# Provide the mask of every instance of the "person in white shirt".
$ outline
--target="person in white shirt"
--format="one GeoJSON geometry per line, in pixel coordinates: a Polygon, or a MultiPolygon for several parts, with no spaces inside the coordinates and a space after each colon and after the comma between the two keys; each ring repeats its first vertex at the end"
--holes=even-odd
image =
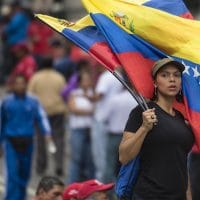
{"type": "Polygon", "coordinates": [[[107,126],[108,133],[107,137],[106,154],[106,173],[105,177],[107,182],[115,181],[120,164],[119,163],[118,154],[118,150],[124,128],[129,115],[129,114],[133,108],[137,106],[137,103],[133,97],[125,87],[123,87],[121,91],[118,93],[112,96],[108,101],[105,108],[104,107],[104,112],[102,116],[102,121],[106,122],[107,126]]]}
{"type": "Polygon", "coordinates": [[[89,72],[85,71],[81,71],[79,77],[79,84],[78,88],[73,91],[70,95],[68,102],[69,114],[69,118],[70,140],[70,149],[69,172],[68,183],[71,183],[81,181],[83,178],[86,179],[94,178],[94,166],[91,151],[91,137],[90,133],[93,120],[94,103],[90,101],[88,97],[93,96],[92,83],[89,72]]]}
{"type": "Polygon", "coordinates": [[[105,123],[102,121],[103,113],[104,115],[106,105],[109,99],[115,94],[122,90],[122,84],[108,71],[104,71],[99,77],[95,90],[96,104],[94,115],[94,121],[92,125],[92,151],[95,167],[95,178],[103,182],[104,182],[105,177],[106,165],[106,150],[107,132],[105,123]]]}

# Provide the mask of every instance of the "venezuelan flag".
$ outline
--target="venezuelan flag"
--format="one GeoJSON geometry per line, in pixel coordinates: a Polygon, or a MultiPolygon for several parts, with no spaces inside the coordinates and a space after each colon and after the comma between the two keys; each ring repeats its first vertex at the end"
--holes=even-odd
{"type": "Polygon", "coordinates": [[[141,95],[147,98],[151,98],[153,94],[153,82],[151,76],[151,67],[155,61],[161,58],[167,57],[167,55],[157,49],[137,36],[133,34],[129,34],[122,29],[114,23],[109,18],[102,14],[90,14],[93,20],[98,28],[104,35],[109,45],[114,53],[118,58],[122,64],[123,67],[126,71],[136,89],[141,93],[141,95]]]}
{"type": "MultiPolygon", "coordinates": [[[[106,67],[109,71],[113,71],[116,68],[122,64],[120,62],[117,58],[113,53],[110,48],[101,32],[96,28],[90,16],[86,16],[75,23],[67,21],[68,20],[54,18],[46,15],[36,14],[35,16],[42,21],[71,41],[88,53],[94,58],[106,67]]],[[[182,0],[172,0],[174,1],[168,0],[164,1],[156,0],[123,0],[142,5],[143,5],[166,11],[170,13],[186,17],[192,18],[192,16],[186,7],[182,0]]]]}
{"type": "Polygon", "coordinates": [[[187,8],[182,0],[164,0],[166,1],[160,0],[123,0],[130,3],[134,3],[140,5],[142,5],[150,7],[167,12],[174,15],[179,16],[190,19],[193,19],[193,17],[192,15],[187,8]]]}
{"type": "Polygon", "coordinates": [[[104,36],[100,33],[94,24],[90,16],[87,16],[74,23],[63,19],[59,19],[47,15],[37,14],[35,16],[40,20],[68,39],[84,50],[86,52],[103,65],[110,71],[114,71],[114,69],[120,66],[120,64],[117,59],[115,55],[112,52],[109,46],[108,46],[104,36]]]}
{"type": "MultiPolygon", "coordinates": [[[[91,14],[91,16],[99,30],[104,34],[109,44],[113,51],[117,56],[126,71],[136,87],[140,93],[146,97],[151,97],[153,90],[153,83],[151,77],[151,67],[155,61],[164,57],[171,56],[161,51],[134,34],[129,34],[118,26],[111,20],[103,14],[91,14]]],[[[182,88],[184,97],[184,101],[187,118],[191,125],[195,134],[196,144],[200,150],[200,132],[199,134],[200,126],[200,105],[199,101],[200,97],[200,66],[196,63],[194,63],[189,60],[184,59],[172,56],[176,60],[183,63],[185,66],[185,71],[183,72],[182,83],[182,88]]]]}
{"type": "MultiPolygon", "coordinates": [[[[105,39],[104,34],[107,40],[108,39],[106,34],[97,29],[97,28],[91,19],[86,19],[86,23],[84,22],[84,18],[75,23],[70,24],[70,26],[65,24],[60,24],[60,22],[64,22],[70,23],[65,20],[58,19],[47,16],[47,18],[51,19],[55,19],[55,21],[50,20],[46,20],[46,18],[40,19],[63,35],[83,49],[107,67],[107,69],[111,71],[116,68],[116,66],[123,64],[130,75],[131,80],[134,82],[135,78],[133,71],[141,71],[142,75],[141,77],[139,72],[136,74],[142,80],[143,84],[147,82],[148,78],[146,79],[146,74],[150,73],[145,70],[143,71],[138,68],[134,68],[134,66],[139,66],[138,63],[143,59],[143,64],[150,67],[153,62],[158,59],[156,57],[167,55],[161,51],[156,51],[155,52],[156,48],[145,42],[141,38],[137,37],[134,38],[136,42],[139,46],[127,48],[128,50],[127,52],[125,46],[123,51],[113,48],[109,41],[109,43],[112,48],[111,51],[106,40],[105,39]],[[149,52],[153,51],[152,54],[150,53],[143,54],[145,50],[143,48],[145,45],[147,50],[149,47],[149,52]],[[98,47],[98,43],[100,45],[104,45],[104,50],[101,51],[101,48],[98,47]],[[91,32],[92,33],[88,33],[90,25],[92,27],[91,32]],[[137,62],[133,60],[130,58],[137,59],[137,62]],[[141,54],[139,56],[137,55],[141,50],[141,54]],[[110,59],[112,59],[112,64],[110,64],[110,59]],[[91,38],[93,40],[91,43],[91,38]],[[92,37],[89,35],[92,34],[92,37]],[[93,51],[89,50],[93,49],[93,51]],[[85,36],[87,39],[86,41],[85,36]]],[[[185,95],[185,103],[189,121],[190,121],[195,132],[198,132],[199,127],[198,122],[200,118],[198,118],[199,114],[198,105],[195,99],[199,99],[199,94],[197,90],[198,86],[199,68],[194,63],[187,60],[181,59],[177,57],[176,59],[184,63],[187,67],[183,79],[185,83],[183,86],[183,90],[185,95]],[[191,80],[188,79],[187,75],[190,75],[195,86],[195,92],[189,89],[194,86],[191,84],[191,80]],[[192,97],[193,93],[197,95],[196,98],[192,97]],[[195,109],[191,111],[190,107],[195,109]],[[196,76],[194,80],[192,76],[196,76]]],[[[164,4],[160,4],[159,9],[173,13],[181,16],[190,17],[190,14],[182,2],[181,6],[176,10],[171,9],[177,6],[173,5],[170,0],[166,0],[164,4]],[[170,8],[167,8],[166,5],[170,5],[170,8]]],[[[130,4],[138,3],[139,5],[143,4],[147,6],[150,6],[158,8],[158,2],[164,2],[159,0],[146,1],[130,0],[131,1],[125,0],[130,4]]],[[[151,94],[152,89],[144,90],[144,96],[147,96],[151,94]]],[[[112,33],[113,37],[118,36],[117,32],[112,33]]],[[[124,35],[121,37],[116,37],[119,39],[125,37],[124,35]]],[[[196,138],[198,138],[198,134],[195,134],[196,138]]],[[[107,28],[110,30],[111,26],[107,28]]],[[[174,2],[174,4],[177,0],[172,1],[174,2]]],[[[131,32],[129,35],[133,35],[131,32]]],[[[135,42],[132,42],[134,46],[135,42]]],[[[150,89],[152,86],[150,83],[150,89]]],[[[140,88],[139,91],[143,91],[140,88]]],[[[116,45],[116,41],[114,44],[116,45]]]]}
{"type": "Polygon", "coordinates": [[[131,34],[135,34],[139,36],[153,45],[167,54],[185,59],[190,60],[195,63],[200,63],[199,50],[200,52],[200,22],[194,20],[190,20],[169,14],[160,10],[141,5],[136,4],[129,1],[121,0],[82,0],[85,6],[90,13],[101,13],[106,15],[123,29],[127,32],[131,34]]]}

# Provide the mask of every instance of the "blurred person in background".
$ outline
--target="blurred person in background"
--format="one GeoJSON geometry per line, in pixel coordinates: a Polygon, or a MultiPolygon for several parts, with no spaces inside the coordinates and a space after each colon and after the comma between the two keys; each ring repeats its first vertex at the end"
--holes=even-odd
{"type": "Polygon", "coordinates": [[[69,56],[70,49],[70,45],[65,41],[62,41],[58,39],[53,39],[51,43],[52,52],[53,60],[53,68],[57,71],[61,73],[65,78],[67,82],[68,82],[73,73],[76,71],[76,64],[69,56]]]}
{"type": "Polygon", "coordinates": [[[112,190],[114,186],[114,184],[112,183],[104,184],[101,182],[95,179],[93,179],[83,182],[83,184],[80,188],[78,194],[78,200],[110,200],[108,192],[112,190]]]}
{"type": "Polygon", "coordinates": [[[91,75],[92,79],[94,79],[94,83],[96,86],[96,82],[102,70],[102,66],[92,57],[87,53],[84,51],[79,47],[70,43],[69,42],[70,48],[69,57],[73,62],[77,63],[77,72],[78,71],[80,71],[80,65],[79,67],[80,63],[86,62],[89,63],[90,67],[91,75]],[[100,71],[99,69],[100,67],[100,71]]]}
{"type": "Polygon", "coordinates": [[[48,120],[46,114],[37,98],[28,94],[26,89],[27,83],[26,78],[22,75],[17,75],[13,81],[13,91],[7,96],[3,100],[1,104],[1,133],[0,138],[3,143],[3,148],[5,155],[6,179],[6,189],[5,200],[26,200],[26,189],[30,178],[32,158],[33,146],[33,137],[35,129],[34,126],[36,121],[38,123],[41,131],[49,143],[51,140],[51,131],[48,120]]]}
{"type": "MultiPolygon", "coordinates": [[[[53,59],[49,56],[45,56],[47,57],[43,57],[41,64],[41,69],[33,75],[33,76],[30,80],[28,87],[29,92],[30,92],[37,96],[41,102],[48,115],[48,119],[49,119],[52,130],[52,136],[56,146],[57,150],[55,154],[55,171],[56,175],[61,176],[63,175],[63,170],[64,148],[64,140],[65,130],[64,125],[65,120],[66,106],[64,101],[61,95],[61,92],[65,84],[65,80],[63,76],[52,68],[53,64],[53,59]]],[[[41,134],[37,134],[37,155],[36,170],[38,174],[44,174],[47,167],[47,155],[45,142],[44,138],[41,134]]]]}
{"type": "Polygon", "coordinates": [[[50,41],[51,41],[54,35],[54,34],[53,30],[43,23],[33,16],[32,17],[30,24],[28,28],[28,41],[31,52],[36,60],[38,65],[38,68],[40,68],[42,57],[50,55],[51,51],[50,41]]]}
{"type": "Polygon", "coordinates": [[[95,102],[94,119],[92,123],[92,130],[91,134],[92,142],[92,151],[95,167],[95,178],[103,182],[105,181],[106,167],[106,152],[107,136],[108,138],[107,131],[107,127],[106,123],[102,120],[102,118],[104,114],[104,108],[106,108],[107,103],[110,98],[115,94],[119,93],[122,89],[122,85],[110,72],[106,70],[103,67],[101,68],[102,72],[99,77],[95,88],[95,93],[93,97],[87,97],[91,100],[95,102]]]}
{"type": "Polygon", "coordinates": [[[13,80],[17,74],[21,74],[29,81],[30,79],[37,69],[37,64],[34,58],[30,53],[28,46],[24,41],[13,46],[11,50],[17,60],[17,62],[9,76],[6,82],[8,89],[9,89],[13,80]]]}
{"type": "Polygon", "coordinates": [[[79,47],[71,43],[70,44],[70,52],[69,54],[71,59],[75,62],[79,62],[81,60],[88,60],[86,61],[90,62],[91,65],[96,64],[97,61],[90,56],[89,54],[84,51],[79,47]]]}
{"type": "Polygon", "coordinates": [[[33,8],[34,12],[39,13],[52,13],[52,9],[54,5],[53,6],[53,2],[56,0],[33,0],[35,1],[31,1],[31,7],[33,8]]]}
{"type": "Polygon", "coordinates": [[[11,72],[15,62],[13,55],[11,51],[12,47],[18,43],[27,41],[27,30],[30,22],[30,18],[29,17],[22,6],[20,1],[19,0],[15,0],[9,4],[10,8],[10,11],[7,15],[7,23],[3,26],[2,35],[4,42],[4,48],[3,46],[4,56],[3,64],[4,72],[3,71],[5,77],[6,76],[11,72]]]}
{"type": "Polygon", "coordinates": [[[81,187],[82,187],[84,182],[75,182],[73,183],[72,183],[66,186],[66,187],[63,192],[63,200],[78,200],[79,191],[81,187]]]}
{"type": "MultiPolygon", "coordinates": [[[[88,60],[79,60],[77,63],[76,71],[71,75],[68,81],[63,89],[61,95],[62,93],[62,95],[66,102],[67,101],[70,94],[72,90],[76,89],[78,86],[78,80],[80,73],[80,72],[85,70],[91,72],[91,65],[89,61],[88,63],[88,60]]],[[[93,79],[92,75],[90,72],[90,74],[91,79],[93,79]]]]}
{"type": "Polygon", "coordinates": [[[93,118],[94,104],[86,96],[93,96],[92,82],[90,77],[90,73],[87,71],[81,71],[79,75],[78,82],[78,87],[71,92],[68,102],[69,116],[70,146],[69,170],[68,183],[86,180],[94,177],[94,166],[91,151],[91,129],[93,118]]]}
{"type": "Polygon", "coordinates": [[[46,176],[42,178],[38,184],[36,191],[36,195],[34,199],[32,200],[63,200],[62,195],[64,188],[64,184],[59,178],[51,176],[46,176]]]}
{"type": "Polygon", "coordinates": [[[8,22],[4,28],[3,33],[8,45],[11,47],[16,44],[20,42],[23,42],[27,40],[27,33],[28,27],[30,23],[30,19],[29,17],[24,10],[19,0],[16,0],[11,3],[10,4],[11,10],[10,14],[10,18],[8,22]]]}
{"type": "Polygon", "coordinates": [[[69,185],[64,189],[63,196],[63,200],[106,200],[110,199],[109,196],[108,192],[112,191],[114,185],[113,183],[105,184],[95,179],[91,179],[81,182],[75,182],[69,185]]]}
{"type": "MultiPolygon", "coordinates": [[[[129,114],[133,108],[137,106],[137,103],[133,97],[125,87],[124,85],[121,90],[116,94],[115,94],[108,99],[106,106],[102,115],[102,121],[106,123],[107,127],[108,134],[107,136],[108,138],[106,148],[106,167],[105,182],[115,182],[120,167],[118,151],[119,145],[122,138],[122,136],[129,114]]],[[[131,83],[129,82],[128,78],[125,74],[125,72],[123,72],[123,76],[124,80],[129,87],[131,88],[131,83]]]]}
{"type": "Polygon", "coordinates": [[[3,37],[3,30],[5,26],[8,22],[10,15],[11,9],[9,5],[5,4],[1,6],[0,7],[0,83],[4,83],[5,82],[5,78],[6,70],[7,70],[4,66],[3,68],[3,63],[5,59],[6,53],[6,43],[3,37]]]}

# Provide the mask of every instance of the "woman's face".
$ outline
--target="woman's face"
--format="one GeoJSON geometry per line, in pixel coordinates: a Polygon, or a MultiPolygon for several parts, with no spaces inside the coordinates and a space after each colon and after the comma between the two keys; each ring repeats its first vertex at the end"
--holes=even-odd
{"type": "Polygon", "coordinates": [[[86,72],[83,72],[81,75],[80,86],[85,89],[87,89],[91,87],[92,87],[92,83],[90,74],[86,72]]]}
{"type": "Polygon", "coordinates": [[[155,86],[157,89],[158,97],[159,99],[159,95],[161,95],[165,97],[170,97],[172,98],[176,96],[179,92],[181,88],[181,73],[177,67],[173,65],[167,65],[159,70],[156,76],[155,81],[155,86]]]}

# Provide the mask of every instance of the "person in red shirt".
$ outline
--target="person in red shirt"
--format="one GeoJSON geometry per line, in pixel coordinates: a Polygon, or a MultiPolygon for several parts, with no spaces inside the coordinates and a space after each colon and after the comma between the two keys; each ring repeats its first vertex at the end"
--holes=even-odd
{"type": "Polygon", "coordinates": [[[7,82],[6,81],[8,88],[9,88],[13,80],[17,74],[21,74],[25,77],[27,81],[30,79],[37,69],[37,65],[35,60],[33,56],[31,55],[28,47],[26,43],[19,43],[15,45],[14,45],[12,49],[12,51],[14,54],[17,60],[17,64],[16,65],[8,77],[7,82]]]}
{"type": "Polygon", "coordinates": [[[28,37],[29,45],[31,52],[35,58],[37,62],[38,65],[40,65],[41,60],[43,56],[46,56],[50,54],[51,53],[51,49],[50,42],[54,34],[53,30],[51,29],[46,25],[42,23],[34,17],[33,18],[28,28],[28,37]]]}

